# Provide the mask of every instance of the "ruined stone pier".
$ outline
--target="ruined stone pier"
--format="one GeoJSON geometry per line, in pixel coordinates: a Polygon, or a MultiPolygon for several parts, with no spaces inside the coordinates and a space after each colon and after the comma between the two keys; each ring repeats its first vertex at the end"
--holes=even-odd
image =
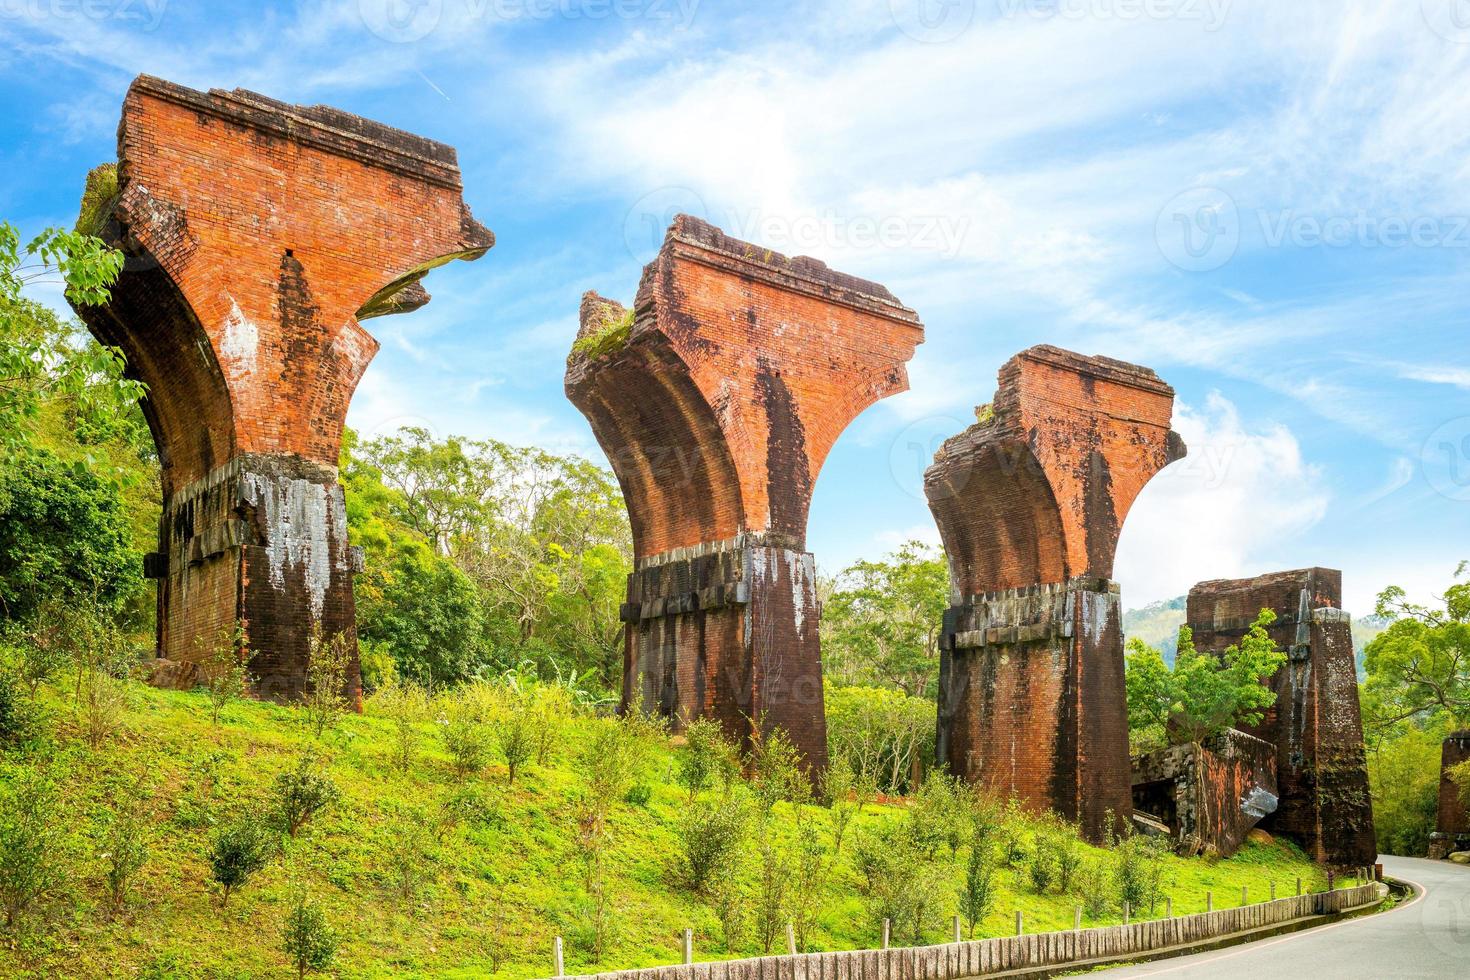
{"type": "Polygon", "coordinates": [[[1470,813],[1463,801],[1459,786],[1451,776],[1451,771],[1457,766],[1470,760],[1470,730],[1462,730],[1450,734],[1442,743],[1441,762],[1436,825],[1435,832],[1431,835],[1429,857],[1439,859],[1458,851],[1470,849],[1470,813]]]}
{"type": "Polygon", "coordinates": [[[908,387],[905,365],[924,336],[918,317],[879,285],[832,271],[814,258],[792,258],[734,239],[696,218],[677,217],[656,259],[646,267],[632,310],[591,293],[583,299],[579,340],[567,363],[566,394],[587,417],[619,480],[629,508],[636,558],[621,616],[627,624],[623,696],[624,708],[639,703],[670,718],[677,728],[698,717],[715,717],[727,733],[748,746],[756,724],[785,730],[812,769],[824,765],[827,756],[813,557],[804,550],[808,507],[820,467],[841,431],[869,404],[908,387]]]}
{"type": "Polygon", "coordinates": [[[1356,867],[1374,863],[1377,853],[1364,750],[1350,616],[1341,607],[1341,571],[1311,567],[1246,579],[1201,582],[1188,593],[1187,616],[1197,650],[1219,654],[1241,640],[1263,608],[1272,610],[1278,618],[1268,632],[1278,647],[1288,653],[1289,661],[1266,683],[1277,695],[1276,703],[1265,711],[1262,723],[1241,729],[1276,746],[1280,802],[1277,811],[1261,821],[1261,828],[1294,837],[1314,859],[1336,866],[1356,867]]]}
{"type": "Polygon", "coordinates": [[[978,412],[980,422],[946,442],[925,475],[925,491],[949,557],[952,607],[946,613],[941,645],[938,757],[954,774],[1040,810],[1048,808],[1077,821],[1092,841],[1126,825],[1132,809],[1119,589],[1111,579],[1119,533],[1133,501],[1156,472],[1186,453],[1181,439],[1170,430],[1174,391],[1149,370],[1119,361],[1039,346],[1019,354],[1001,369],[995,402],[978,412]]]}
{"type": "Polygon", "coordinates": [[[492,234],[474,220],[463,200],[454,149],[328,107],[295,107],[244,90],[199,92],[141,75],[126,95],[119,131],[116,188],[99,167],[88,192],[105,196],[89,227],[129,256],[107,305],[77,310],[99,340],[123,349],[131,372],[149,386],[143,408],[161,456],[163,505],[159,550],[148,559],[148,574],[158,579],[157,653],[173,660],[194,661],[238,620],[245,625],[254,693],[285,701],[305,691],[310,637],[314,628],[352,640],[351,688],[357,690],[351,553],[337,465],[347,403],[378,346],[358,321],[414,309],[429,299],[418,281],[434,266],[456,258],[477,259],[494,243],[492,234]]]}

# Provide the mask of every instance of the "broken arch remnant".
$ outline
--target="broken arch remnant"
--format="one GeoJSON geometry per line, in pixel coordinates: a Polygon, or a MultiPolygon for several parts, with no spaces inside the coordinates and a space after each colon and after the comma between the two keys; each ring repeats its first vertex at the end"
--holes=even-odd
{"type": "Polygon", "coordinates": [[[1275,745],[1281,806],[1261,823],[1262,829],[1294,837],[1313,859],[1335,866],[1358,867],[1375,862],[1377,849],[1366,767],[1350,615],[1341,608],[1341,571],[1311,568],[1264,575],[1253,579],[1208,581],[1197,584],[1188,594],[1187,617],[1198,650],[1220,654],[1246,634],[1262,609],[1271,609],[1278,617],[1267,631],[1278,648],[1288,652],[1288,662],[1266,683],[1278,696],[1257,726],[1240,726],[1247,733],[1275,745]]]}
{"type": "Polygon", "coordinates": [[[1173,390],[1148,369],[1102,357],[1089,357],[1042,345],[1015,356],[999,372],[999,389],[990,412],[976,412],[981,421],[944,443],[925,475],[925,493],[939,527],[950,565],[952,607],[946,612],[942,637],[937,755],[958,776],[1078,821],[1093,841],[1127,825],[1132,810],[1119,589],[1111,579],[1120,529],[1134,500],[1148,480],[1187,451],[1171,425],[1173,390]]]}
{"type": "MultiPolygon", "coordinates": [[[[356,561],[347,543],[344,499],[336,470],[347,403],[378,346],[359,320],[414,309],[429,300],[419,281],[433,267],[456,258],[478,259],[495,241],[464,204],[454,149],[327,107],[292,106],[244,90],[199,92],[141,75],[127,91],[120,125],[116,193],[101,208],[98,233],[128,256],[107,305],[77,309],[96,337],[125,351],[130,371],[149,386],[143,408],[161,455],[163,502],[159,552],[148,557],[148,574],[158,579],[158,654],[174,660],[197,660],[237,620],[244,622],[256,694],[286,700],[304,692],[312,629],[355,637],[352,579],[356,561]]],[[[358,687],[354,642],[350,683],[358,687]]]]}
{"type": "Polygon", "coordinates": [[[825,764],[826,750],[813,558],[804,550],[807,513],[816,476],[834,441],[855,416],[880,398],[907,388],[905,365],[924,336],[918,317],[879,285],[835,272],[813,258],[789,258],[729,237],[702,220],[677,216],[656,259],[645,268],[632,311],[590,292],[583,298],[579,337],[567,362],[566,393],[587,418],[611,462],[628,504],[636,558],[622,615],[626,624],[624,707],[640,702],[681,724],[707,715],[748,745],[755,719],[786,731],[812,768],[825,764]]]}

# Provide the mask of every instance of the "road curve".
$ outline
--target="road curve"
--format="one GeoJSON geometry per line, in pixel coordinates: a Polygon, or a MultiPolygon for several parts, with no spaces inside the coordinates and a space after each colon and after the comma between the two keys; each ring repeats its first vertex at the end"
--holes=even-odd
{"type": "Polygon", "coordinates": [[[1112,978],[1220,978],[1226,980],[1278,978],[1351,977],[1415,980],[1422,978],[1470,978],[1470,867],[1420,859],[1383,857],[1386,875],[1419,885],[1419,894],[1391,911],[1363,917],[1237,947],[1099,972],[1100,976],[1112,978]]]}

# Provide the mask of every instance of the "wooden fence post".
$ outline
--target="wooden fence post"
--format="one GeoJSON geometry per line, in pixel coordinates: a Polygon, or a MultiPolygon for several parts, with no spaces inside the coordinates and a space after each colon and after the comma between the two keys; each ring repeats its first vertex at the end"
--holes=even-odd
{"type": "Polygon", "coordinates": [[[1082,927],[1082,923],[1083,911],[1082,907],[1078,906],[1074,908],[1074,931],[1080,931],[1082,927]]]}
{"type": "Polygon", "coordinates": [[[962,940],[962,932],[961,917],[957,915],[953,917],[953,941],[959,944],[962,940]]]}
{"type": "Polygon", "coordinates": [[[1244,907],[1249,904],[1248,895],[1248,886],[1243,885],[1241,893],[1241,906],[1244,907]]]}
{"type": "Polygon", "coordinates": [[[1128,926],[1131,916],[1131,910],[1130,903],[1124,900],[1123,905],[1123,924],[1128,926]]]}
{"type": "Polygon", "coordinates": [[[692,928],[686,928],[683,933],[683,961],[685,965],[691,965],[693,962],[693,932],[692,928]]]}
{"type": "Polygon", "coordinates": [[[1302,895],[1302,880],[1299,875],[1296,879],[1296,894],[1298,898],[1302,895]]]}
{"type": "Polygon", "coordinates": [[[788,952],[791,956],[797,954],[797,946],[794,931],[793,924],[789,922],[785,926],[788,952]]]}
{"type": "Polygon", "coordinates": [[[1171,896],[1166,899],[1166,918],[1173,919],[1173,901],[1171,896]]]}
{"type": "Polygon", "coordinates": [[[885,951],[890,948],[891,928],[891,920],[887,918],[883,919],[882,936],[882,947],[885,951]]]}
{"type": "Polygon", "coordinates": [[[564,951],[563,938],[557,935],[554,942],[554,957],[555,977],[561,977],[565,976],[564,962],[564,951]]]}
{"type": "Polygon", "coordinates": [[[1206,912],[1208,913],[1213,911],[1213,896],[1212,891],[1207,891],[1206,896],[1206,912]]]}
{"type": "Polygon", "coordinates": [[[1016,924],[1016,935],[1020,936],[1024,934],[1023,915],[1022,911],[1018,909],[1015,914],[1016,924]]]}
{"type": "Polygon", "coordinates": [[[1276,899],[1276,884],[1273,880],[1270,884],[1270,900],[1274,902],[1276,899]]]}

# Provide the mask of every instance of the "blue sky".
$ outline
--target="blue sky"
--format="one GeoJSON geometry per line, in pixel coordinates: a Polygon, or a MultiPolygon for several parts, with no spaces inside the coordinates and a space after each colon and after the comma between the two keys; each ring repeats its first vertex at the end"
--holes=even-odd
{"type": "Polygon", "coordinates": [[[808,540],[825,569],[882,553],[906,537],[937,538],[919,488],[926,457],[992,396],[997,368],[1013,353],[1041,341],[1148,364],[1178,389],[1176,420],[1193,453],[1146,489],[1125,529],[1117,571],[1129,605],[1182,594],[1195,580],[1318,564],[1344,568],[1348,608],[1365,614],[1376,591],[1392,581],[1427,597],[1470,550],[1470,12],[1464,0],[840,0],[804,4],[696,0],[378,0],[247,5],[176,0],[0,0],[0,215],[29,231],[72,221],[86,170],[113,157],[120,98],[139,71],[197,87],[247,87],[287,101],[335,105],[457,146],[469,202],[499,240],[485,260],[435,271],[425,310],[368,324],[384,346],[359,389],[348,421],[368,434],[407,424],[600,456],[587,424],[562,396],[562,369],[584,289],[628,299],[670,213],[691,210],[742,237],[883,282],[925,319],[929,338],[909,367],[913,390],[872,407],[840,439],[817,484],[808,540]]]}

